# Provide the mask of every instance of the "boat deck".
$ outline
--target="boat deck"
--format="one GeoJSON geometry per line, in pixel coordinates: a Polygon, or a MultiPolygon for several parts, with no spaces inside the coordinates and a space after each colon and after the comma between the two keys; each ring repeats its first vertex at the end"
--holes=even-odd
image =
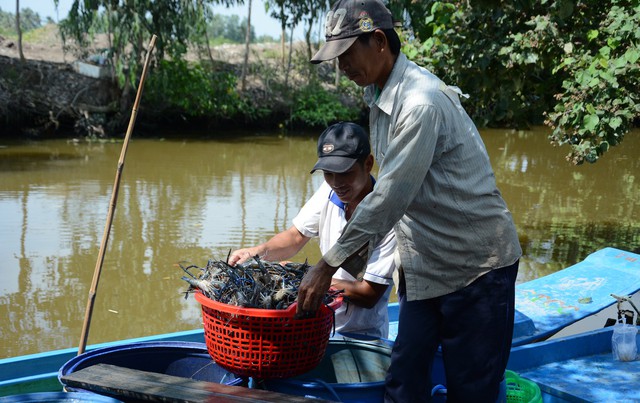
{"type": "MultiPolygon", "coordinates": [[[[545,402],[640,402],[640,360],[623,362],[614,360],[611,349],[612,328],[606,328],[574,336],[518,347],[512,350],[508,368],[521,376],[537,383],[543,393],[547,395],[545,402]]],[[[635,341],[640,345],[640,334],[635,341]]]]}
{"type": "Polygon", "coordinates": [[[223,403],[245,402],[250,403],[291,402],[295,403],[312,402],[327,402],[326,400],[305,398],[265,390],[220,384],[212,382],[198,381],[192,379],[104,364],[97,364],[64,376],[63,380],[66,385],[79,388],[114,397],[123,401],[166,401],[190,403],[213,401],[223,403]]]}

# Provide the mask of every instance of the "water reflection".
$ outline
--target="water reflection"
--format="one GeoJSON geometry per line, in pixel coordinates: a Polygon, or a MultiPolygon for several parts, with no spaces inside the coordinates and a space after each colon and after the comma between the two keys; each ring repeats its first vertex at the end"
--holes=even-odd
{"type": "Polygon", "coordinates": [[[483,136],[488,149],[492,151],[492,162],[500,187],[517,222],[521,241],[525,255],[536,267],[534,276],[547,274],[583,259],[589,253],[604,246],[611,246],[628,250],[640,247],[640,225],[635,218],[639,212],[640,162],[635,156],[640,155],[640,141],[637,131],[629,135],[621,146],[615,148],[597,163],[578,166],[569,165],[565,160],[566,149],[549,146],[546,136],[535,132],[520,132],[484,131],[483,136]]]}
{"type": "MultiPolygon", "coordinates": [[[[309,198],[322,179],[320,174],[308,174],[315,160],[316,132],[292,137],[258,136],[236,133],[229,137],[204,140],[133,140],[129,146],[108,247],[104,261],[88,340],[89,344],[201,327],[199,306],[193,298],[184,299],[182,293],[186,288],[176,263],[184,260],[203,266],[207,258],[224,259],[231,249],[255,244],[288,227],[301,205],[309,198]]],[[[121,143],[96,143],[50,141],[27,144],[8,144],[0,150],[0,314],[1,358],[77,345],[113,187],[121,143]]],[[[638,181],[640,140],[635,132],[597,164],[574,167],[563,161],[567,150],[549,147],[545,131],[513,132],[490,130],[481,133],[491,156],[499,186],[514,215],[525,255],[521,265],[520,282],[570,265],[606,245],[628,250],[640,247],[639,225],[636,219],[640,202],[638,181]]],[[[318,260],[317,244],[312,242],[294,260],[318,260]]]]}

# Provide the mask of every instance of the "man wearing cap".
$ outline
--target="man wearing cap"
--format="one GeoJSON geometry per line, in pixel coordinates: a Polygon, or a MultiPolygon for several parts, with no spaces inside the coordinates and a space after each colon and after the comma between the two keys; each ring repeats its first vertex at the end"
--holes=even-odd
{"type": "Polygon", "coordinates": [[[327,14],[325,43],[310,62],[316,63],[337,58],[339,67],[349,79],[364,88],[364,98],[370,108],[370,132],[373,154],[380,167],[377,185],[358,206],[339,239],[305,275],[298,292],[298,309],[300,313],[317,310],[335,269],[365,245],[375,245],[391,229],[395,231],[397,245],[396,262],[398,269],[399,327],[386,380],[385,402],[421,402],[430,400],[431,364],[437,349],[441,344],[447,379],[447,402],[495,402],[510,352],[513,328],[515,283],[521,250],[513,219],[498,189],[486,150],[478,131],[460,103],[460,90],[445,84],[432,73],[410,61],[400,51],[400,41],[394,29],[391,13],[380,0],[339,0],[327,14]]]}
{"type": "MultiPolygon", "coordinates": [[[[372,190],[375,182],[370,173],[373,165],[368,136],[362,127],[356,124],[340,122],[331,126],[322,133],[318,141],[318,160],[311,172],[322,170],[325,180],[293,220],[293,225],[261,245],[234,251],[229,258],[229,264],[234,265],[257,255],[264,259],[275,261],[287,259],[295,255],[312,238],[318,237],[321,252],[325,253],[338,238],[358,203],[372,190]]],[[[346,303],[337,310],[335,316],[335,330],[341,333],[355,333],[376,338],[387,338],[389,327],[387,304],[391,290],[392,276],[395,269],[393,254],[396,245],[393,231],[389,231],[373,251],[367,262],[368,251],[364,249],[346,264],[353,275],[342,269],[336,271],[331,281],[331,286],[344,291],[346,303]]]]}

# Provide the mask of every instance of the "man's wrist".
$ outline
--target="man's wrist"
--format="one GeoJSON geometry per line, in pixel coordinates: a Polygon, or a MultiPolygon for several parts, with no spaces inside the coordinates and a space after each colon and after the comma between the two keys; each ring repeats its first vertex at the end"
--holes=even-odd
{"type": "Polygon", "coordinates": [[[322,272],[323,274],[333,276],[333,274],[337,271],[338,267],[331,266],[331,265],[324,260],[324,258],[321,258],[316,265],[322,272]]]}

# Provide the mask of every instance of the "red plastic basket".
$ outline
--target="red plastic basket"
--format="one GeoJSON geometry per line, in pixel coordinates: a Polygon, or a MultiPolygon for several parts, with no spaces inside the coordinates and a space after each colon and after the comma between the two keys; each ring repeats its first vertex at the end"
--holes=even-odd
{"type": "Polygon", "coordinates": [[[296,302],[285,310],[244,308],[217,302],[207,297],[200,292],[195,292],[195,298],[202,306],[205,340],[208,352],[217,365],[238,376],[253,377],[259,379],[286,378],[296,376],[312,369],[319,364],[325,352],[333,325],[334,312],[342,303],[342,297],[338,295],[328,307],[324,305],[320,308],[315,317],[295,320],[296,302]]]}

